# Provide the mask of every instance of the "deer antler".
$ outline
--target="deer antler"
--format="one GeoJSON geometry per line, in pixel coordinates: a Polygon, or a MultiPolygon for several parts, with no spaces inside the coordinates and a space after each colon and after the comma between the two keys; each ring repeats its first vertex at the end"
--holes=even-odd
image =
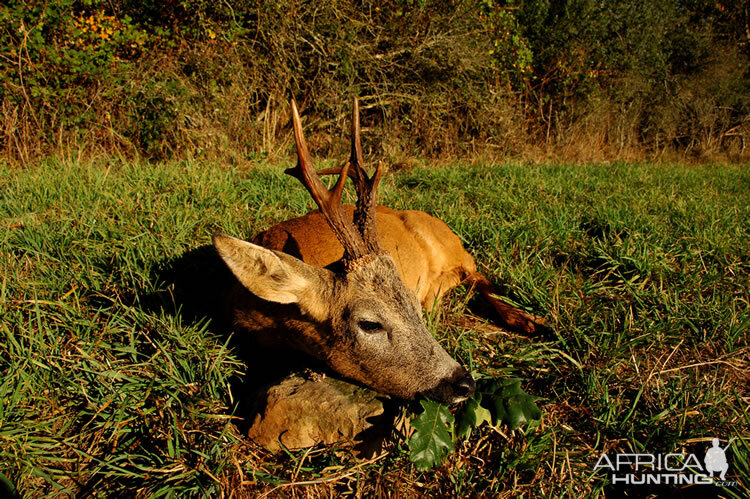
{"type": "Polygon", "coordinates": [[[377,235],[375,219],[376,195],[376,190],[382,174],[380,162],[376,165],[376,169],[372,177],[368,177],[363,165],[360,136],[359,107],[358,100],[355,96],[353,106],[351,136],[351,154],[349,159],[344,165],[317,171],[318,175],[328,175],[332,174],[347,175],[353,180],[358,197],[357,205],[354,214],[354,222],[362,236],[368,251],[378,253],[382,252],[377,235]]]}
{"type": "MultiPolygon", "coordinates": [[[[363,241],[368,251],[375,253],[382,253],[379,243],[376,226],[376,190],[380,180],[382,172],[378,163],[372,177],[368,177],[363,165],[360,135],[359,106],[358,100],[355,96],[353,104],[351,135],[351,153],[349,161],[349,171],[353,173],[352,177],[358,197],[355,211],[352,219],[362,235],[363,241]]],[[[345,167],[341,167],[343,172],[345,167]]]]}
{"type": "Polygon", "coordinates": [[[352,125],[352,157],[338,171],[339,177],[331,190],[327,189],[320,179],[318,173],[314,168],[304,137],[300,118],[295,100],[291,99],[291,104],[294,133],[298,156],[298,164],[285,172],[295,177],[304,185],[320,209],[337,238],[344,248],[344,260],[347,265],[366,256],[381,253],[377,238],[375,219],[375,190],[380,179],[379,168],[375,173],[372,179],[368,178],[361,164],[361,146],[359,140],[358,104],[355,99],[354,121],[352,125]],[[353,223],[348,218],[341,204],[341,198],[347,176],[353,177],[358,197],[353,223]]]}

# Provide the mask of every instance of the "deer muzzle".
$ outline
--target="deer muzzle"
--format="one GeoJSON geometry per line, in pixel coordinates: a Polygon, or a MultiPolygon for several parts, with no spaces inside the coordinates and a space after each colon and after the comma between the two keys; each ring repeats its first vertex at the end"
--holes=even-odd
{"type": "Polygon", "coordinates": [[[465,400],[473,394],[476,386],[475,380],[465,368],[459,366],[449,378],[443,380],[435,387],[425,392],[424,395],[428,397],[444,403],[453,404],[461,402],[465,400]]]}

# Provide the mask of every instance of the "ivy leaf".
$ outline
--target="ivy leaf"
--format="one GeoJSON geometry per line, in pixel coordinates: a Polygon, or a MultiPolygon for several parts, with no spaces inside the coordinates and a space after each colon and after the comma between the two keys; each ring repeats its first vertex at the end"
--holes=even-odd
{"type": "Polygon", "coordinates": [[[422,399],[420,403],[424,410],[417,418],[413,419],[411,423],[415,430],[408,443],[410,451],[410,459],[420,471],[428,470],[441,462],[444,455],[453,451],[454,444],[447,427],[453,424],[454,420],[446,405],[430,400],[422,399]]]}
{"type": "Polygon", "coordinates": [[[469,400],[458,416],[458,420],[456,434],[457,438],[465,439],[470,436],[472,428],[480,426],[484,422],[492,423],[492,419],[491,412],[486,408],[481,405],[482,395],[483,394],[479,393],[469,400]]]}
{"type": "MultiPolygon", "coordinates": [[[[474,394],[458,412],[455,437],[465,439],[469,437],[473,428],[487,422],[495,426],[504,423],[515,429],[533,420],[541,418],[541,412],[534,402],[540,398],[529,395],[522,390],[518,379],[486,379],[480,381],[474,394]]],[[[454,419],[446,405],[430,400],[420,400],[424,411],[410,422],[415,430],[408,443],[410,451],[410,459],[420,471],[428,470],[441,462],[444,456],[454,450],[454,441],[448,429],[453,427],[454,419]]]]}
{"type": "Polygon", "coordinates": [[[540,398],[530,395],[521,389],[519,379],[503,379],[499,380],[483,380],[479,385],[477,390],[481,405],[490,410],[493,425],[498,425],[501,421],[515,429],[530,422],[541,418],[541,411],[534,402],[540,398]]]}
{"type": "Polygon", "coordinates": [[[0,472],[0,496],[14,499],[21,497],[18,492],[16,488],[7,476],[0,472]]]}

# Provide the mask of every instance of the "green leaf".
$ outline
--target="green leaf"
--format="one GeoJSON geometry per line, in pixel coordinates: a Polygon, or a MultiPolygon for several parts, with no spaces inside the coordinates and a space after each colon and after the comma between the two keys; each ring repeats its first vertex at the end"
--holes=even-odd
{"type": "Polygon", "coordinates": [[[14,485],[7,476],[0,472],[0,496],[10,498],[19,498],[21,497],[14,485]]]}
{"type": "Polygon", "coordinates": [[[492,419],[491,412],[486,408],[481,405],[482,394],[480,393],[468,400],[467,404],[461,411],[458,417],[456,436],[464,440],[470,436],[472,428],[480,426],[484,422],[492,423],[492,419]]]}
{"type": "Polygon", "coordinates": [[[413,419],[411,423],[415,430],[408,443],[410,451],[410,459],[421,472],[430,469],[441,462],[444,455],[453,451],[454,444],[448,429],[448,425],[453,425],[454,417],[448,410],[446,405],[430,400],[421,400],[420,403],[424,410],[417,418],[413,419]]]}
{"type": "Polygon", "coordinates": [[[521,389],[519,379],[503,379],[501,380],[484,380],[480,382],[474,397],[480,397],[480,404],[489,410],[492,416],[492,423],[497,426],[501,421],[515,429],[530,422],[541,418],[541,411],[534,402],[540,398],[529,395],[521,389]]]}

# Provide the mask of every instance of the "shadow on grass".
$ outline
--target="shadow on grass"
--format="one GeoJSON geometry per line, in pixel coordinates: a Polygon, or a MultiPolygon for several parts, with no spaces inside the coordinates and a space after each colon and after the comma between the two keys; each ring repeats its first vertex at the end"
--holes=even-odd
{"type": "MultiPolygon", "coordinates": [[[[264,413],[266,400],[264,396],[266,390],[294,372],[308,370],[337,378],[341,378],[318,360],[295,350],[262,346],[255,341],[252,333],[234,330],[231,322],[232,312],[229,294],[239,283],[220,258],[212,245],[205,245],[190,251],[177,258],[159,265],[155,271],[154,282],[159,282],[161,290],[142,299],[140,305],[150,313],[162,312],[179,317],[186,324],[199,324],[209,320],[208,330],[223,340],[228,341],[236,356],[247,367],[243,376],[234,376],[230,387],[234,400],[233,414],[241,419],[237,427],[245,436],[256,415],[264,413]]],[[[399,403],[389,398],[382,398],[385,412],[377,418],[377,424],[355,437],[355,450],[367,456],[377,450],[374,441],[382,443],[386,434],[391,432],[399,403]]],[[[346,380],[356,385],[365,386],[354,381],[346,380]]]]}
{"type": "Polygon", "coordinates": [[[255,414],[264,409],[255,401],[264,389],[293,372],[308,368],[325,372],[325,366],[315,359],[294,350],[265,348],[257,345],[251,334],[233,330],[231,322],[231,312],[228,299],[230,291],[237,285],[237,281],[217,254],[213,246],[205,245],[159,265],[155,271],[155,281],[160,283],[161,290],[141,299],[142,307],[151,313],[162,312],[179,317],[184,324],[196,324],[208,322],[208,330],[223,340],[228,341],[237,358],[245,364],[246,368],[243,376],[235,376],[230,387],[235,402],[234,413],[243,420],[238,428],[245,434],[255,414]]]}

